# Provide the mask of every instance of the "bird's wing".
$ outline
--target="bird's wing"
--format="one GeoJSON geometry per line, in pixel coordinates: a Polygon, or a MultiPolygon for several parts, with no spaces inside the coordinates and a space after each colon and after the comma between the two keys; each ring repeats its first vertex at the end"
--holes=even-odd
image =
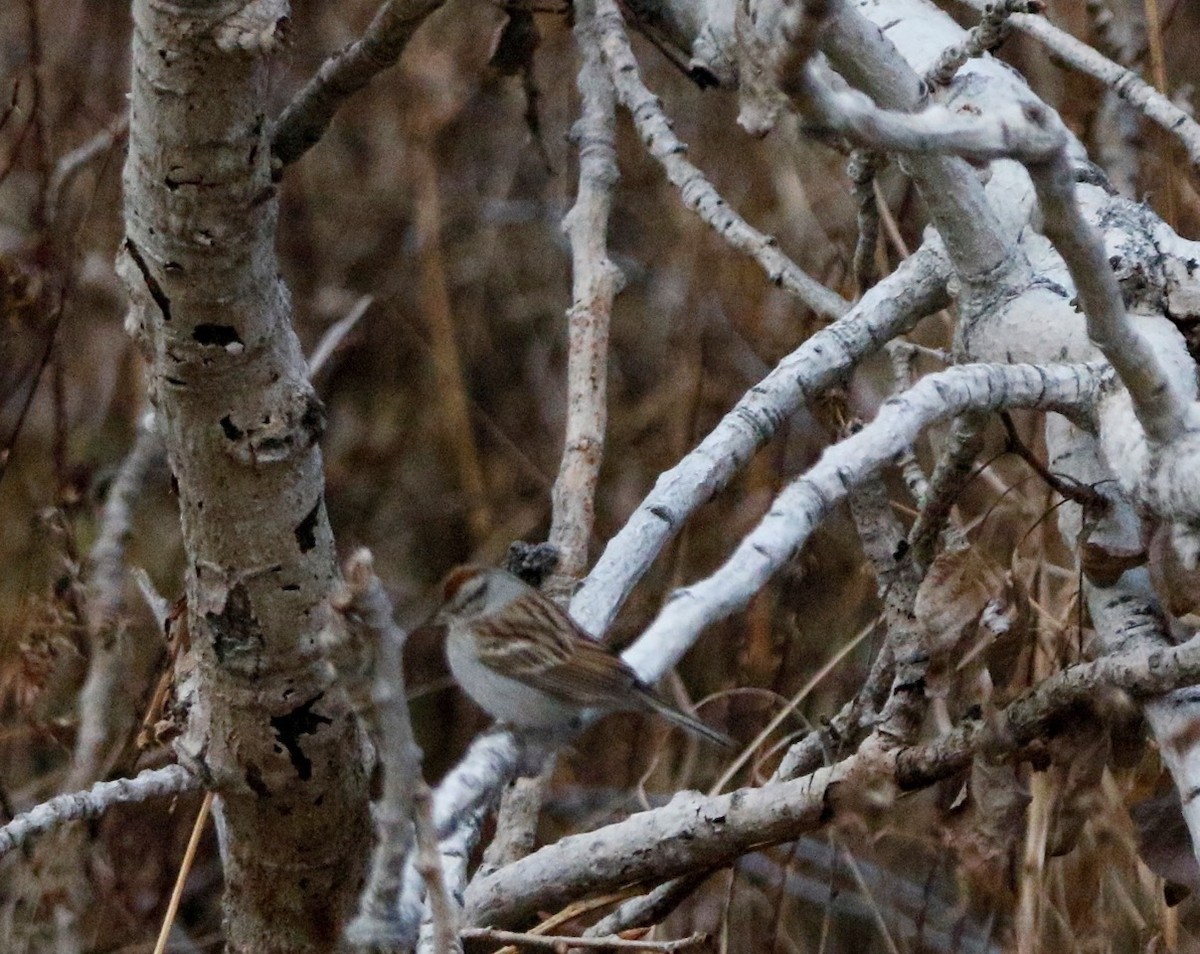
{"type": "Polygon", "coordinates": [[[501,674],[525,683],[552,697],[579,707],[622,708],[613,704],[624,699],[627,708],[638,708],[638,698],[630,696],[630,690],[638,681],[632,670],[606,646],[591,638],[559,607],[533,594],[526,594],[517,598],[500,617],[478,620],[476,627],[481,662],[501,674]],[[515,618],[528,622],[520,627],[506,622],[515,618]]]}

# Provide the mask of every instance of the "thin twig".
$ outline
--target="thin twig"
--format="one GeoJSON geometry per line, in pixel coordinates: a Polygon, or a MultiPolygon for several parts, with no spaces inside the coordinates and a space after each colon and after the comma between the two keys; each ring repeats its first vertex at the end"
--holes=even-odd
{"type": "Polygon", "coordinates": [[[909,534],[910,547],[919,566],[927,566],[931,564],[942,531],[947,527],[952,510],[960,494],[972,476],[974,463],[983,446],[986,418],[979,414],[966,414],[954,420],[943,451],[936,464],[925,495],[921,501],[921,510],[909,534]]]}
{"type": "Polygon", "coordinates": [[[127,137],[129,126],[129,114],[124,112],[104,129],[78,147],[59,158],[47,184],[45,200],[45,212],[47,224],[52,225],[58,220],[64,195],[74,179],[87,164],[105,155],[127,137]]]}
{"type": "MultiPolygon", "coordinates": [[[[894,339],[884,348],[890,360],[893,377],[894,390],[898,392],[911,387],[917,379],[914,366],[915,359],[920,349],[903,339],[894,339]]],[[[916,455],[915,448],[910,448],[903,452],[898,462],[900,469],[909,492],[914,501],[921,501],[928,491],[928,479],[916,455]]]]}
{"type": "Polygon", "coordinates": [[[1000,412],[1000,417],[1006,432],[1008,449],[1021,458],[1042,480],[1050,489],[1064,498],[1088,508],[1106,507],[1107,499],[1101,494],[1067,476],[1059,476],[1050,471],[1034,453],[1021,440],[1011,416],[1008,412],[1000,412]]]}
{"type": "Polygon", "coordinates": [[[199,810],[183,857],[163,920],[153,954],[164,954],[178,910],[186,882],[194,862],[197,849],[211,810],[214,794],[211,790],[205,795],[199,810]]]}
{"type": "MultiPolygon", "coordinates": [[[[1113,62],[1096,50],[1040,17],[1015,14],[1010,19],[1016,28],[1034,37],[1069,67],[1091,76],[1135,107],[1148,118],[1182,143],[1193,166],[1200,170],[1200,125],[1182,109],[1131,70],[1113,62]]],[[[982,13],[992,0],[958,0],[982,13]]]]}
{"type": "Polygon", "coordinates": [[[602,937],[611,936],[627,930],[644,927],[660,923],[705,882],[714,872],[711,868],[687,874],[658,886],[651,891],[626,900],[612,912],[585,930],[584,937],[602,937]]]}
{"type": "Polygon", "coordinates": [[[650,153],[663,167],[669,179],[680,191],[683,202],[733,247],[753,257],[776,285],[782,287],[820,315],[833,319],[845,313],[849,306],[841,297],[814,280],[780,250],[775,239],[755,229],[733,210],[699,169],[685,158],[687,147],[675,134],[658,98],[648,89],[642,80],[616,0],[596,0],[596,21],[604,54],[619,100],[628,111],[650,153]]]}
{"type": "Polygon", "coordinates": [[[857,205],[858,236],[853,257],[853,269],[859,295],[875,284],[879,277],[877,262],[880,221],[879,206],[876,190],[876,178],[887,162],[886,155],[861,149],[853,151],[847,166],[847,173],[853,185],[853,192],[857,205]]]}
{"type": "Polygon", "coordinates": [[[128,690],[137,655],[145,648],[121,630],[117,620],[124,606],[125,550],[132,528],[133,508],[152,469],[165,459],[165,448],[155,428],[153,413],[144,414],[134,443],[111,486],[101,514],[98,536],[89,553],[86,610],[90,655],[88,673],[78,701],[80,724],[66,785],[67,789],[80,789],[102,777],[102,761],[128,712],[117,696],[128,690]]]}
{"type": "Polygon", "coordinates": [[[961,66],[970,59],[995,51],[1004,41],[1009,31],[1009,19],[1014,13],[1035,14],[1042,13],[1045,7],[1043,0],[993,0],[984,10],[979,24],[971,29],[963,41],[944,51],[932,67],[925,73],[924,82],[933,89],[948,85],[961,66]]]}
{"type": "Polygon", "coordinates": [[[200,788],[200,780],[183,765],[173,764],[161,768],[145,770],[132,779],[121,779],[96,783],[89,790],[57,796],[19,815],[0,829],[0,857],[21,846],[34,836],[61,826],[70,821],[97,818],[114,805],[174,795],[200,788]]]}
{"type": "Polygon", "coordinates": [[[321,138],[336,112],[347,98],[367,85],[376,74],[394,65],[415,32],[428,16],[441,6],[444,0],[388,0],[378,11],[362,37],[324,62],[316,74],[285,109],[276,122],[272,135],[272,155],[282,168],[298,159],[321,138]]]}
{"type": "Polygon", "coordinates": [[[308,377],[313,380],[344,339],[366,313],[374,299],[369,295],[361,296],[345,316],[328,328],[309,358],[308,377]]]}
{"type": "Polygon", "coordinates": [[[614,936],[602,937],[588,937],[532,934],[487,928],[469,928],[460,933],[463,940],[483,940],[558,951],[564,949],[576,948],[610,950],[645,950],[662,952],[666,954],[702,945],[708,942],[708,935],[698,932],[685,938],[667,941],[643,940],[629,940],[614,936]]]}
{"type": "Polygon", "coordinates": [[[345,562],[345,590],[335,595],[331,605],[349,625],[365,628],[364,641],[369,640],[375,648],[371,699],[379,736],[378,746],[383,774],[383,792],[374,812],[378,836],[366,884],[359,899],[358,911],[346,931],[347,940],[363,948],[402,943],[406,932],[398,920],[398,901],[402,886],[404,868],[414,845],[413,815],[417,788],[421,785],[421,752],[414,739],[405,695],[402,659],[406,633],[394,623],[392,605],[373,567],[371,552],[361,549],[345,562]]]}
{"type": "Polygon", "coordinates": [[[450,954],[461,949],[458,939],[457,926],[459,919],[458,906],[448,892],[432,814],[432,793],[423,781],[418,784],[413,803],[417,845],[416,868],[425,883],[432,931],[432,949],[435,954],[450,954]]]}

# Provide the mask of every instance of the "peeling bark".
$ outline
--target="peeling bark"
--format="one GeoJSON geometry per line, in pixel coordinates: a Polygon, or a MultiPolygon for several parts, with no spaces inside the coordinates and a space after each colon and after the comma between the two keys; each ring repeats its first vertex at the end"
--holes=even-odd
{"type": "Polygon", "coordinates": [[[275,246],[277,207],[265,113],[268,52],[286,9],[259,3],[230,13],[228,4],[198,3],[183,7],[143,0],[135,3],[130,151],[124,174],[126,235],[119,266],[134,304],[129,327],[150,358],[152,399],[158,408],[182,514],[191,653],[180,662],[177,686],[188,720],[176,752],[219,796],[215,805],[225,869],[228,952],[332,952],[359,890],[370,831],[361,729],[317,651],[325,604],[336,575],[333,542],[325,510],[319,438],[325,421],[290,321],[290,298],[278,274],[275,246]],[[232,23],[240,40],[228,43],[232,23]]]}

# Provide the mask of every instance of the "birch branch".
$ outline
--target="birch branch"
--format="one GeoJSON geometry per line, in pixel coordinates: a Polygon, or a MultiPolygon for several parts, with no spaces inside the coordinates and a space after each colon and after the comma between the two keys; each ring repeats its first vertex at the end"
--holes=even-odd
{"type": "Polygon", "coordinates": [[[558,936],[473,928],[462,931],[462,938],[469,940],[496,941],[502,943],[538,949],[549,949],[555,951],[574,948],[588,950],[658,951],[668,954],[706,944],[708,935],[698,933],[685,938],[670,941],[646,940],[629,940],[614,936],[558,936]]]}
{"type": "Polygon", "coordinates": [[[867,150],[854,150],[847,165],[847,174],[853,184],[853,193],[857,207],[856,217],[858,232],[853,258],[853,272],[860,295],[877,283],[879,277],[877,263],[880,218],[875,187],[877,175],[886,165],[887,157],[867,150]]]}
{"type": "Polygon", "coordinates": [[[947,86],[962,65],[969,60],[994,51],[1002,44],[1009,32],[1009,18],[1015,13],[1033,14],[1044,12],[1044,0],[993,0],[983,9],[980,23],[969,31],[962,42],[948,47],[924,76],[925,83],[932,88],[947,86]]]}
{"type": "Polygon", "coordinates": [[[1040,158],[1060,147],[1065,138],[1056,131],[1039,122],[1040,117],[1030,112],[1028,107],[1015,103],[985,117],[961,116],[940,105],[931,105],[918,113],[902,113],[879,109],[866,95],[855,90],[836,91],[814,63],[789,63],[789,71],[781,76],[781,88],[806,119],[805,129],[840,133],[862,148],[927,155],[949,155],[979,161],[1001,158],[1040,158]]]}
{"type": "MultiPolygon", "coordinates": [[[[993,101],[994,110],[969,112],[965,122],[946,123],[941,133],[926,135],[927,124],[934,124],[934,109],[911,115],[880,110],[859,93],[835,93],[817,76],[811,57],[814,29],[808,15],[786,7],[779,35],[787,44],[780,61],[780,86],[798,108],[859,136],[864,145],[922,153],[947,149],[984,159],[991,146],[1026,165],[1042,212],[1043,230],[1065,263],[1086,316],[1088,337],[1112,364],[1130,396],[1134,412],[1151,446],[1131,464],[1118,469],[1126,484],[1143,484],[1141,496],[1160,516],[1179,522],[1187,560],[1194,562],[1200,552],[1200,535],[1194,527],[1200,516],[1200,493],[1191,464],[1200,435],[1190,416],[1196,388],[1193,374],[1189,383],[1171,376],[1157,345],[1133,327],[1101,238],[1086,220],[1075,197],[1075,178],[1068,152],[1069,136],[1058,114],[1023,89],[1014,103],[993,101]],[[1192,438],[1186,443],[1176,440],[1186,433],[1192,438]]],[[[845,8],[841,0],[829,0],[827,11],[841,27],[862,33],[858,14],[845,8]]]]}
{"type": "Polygon", "coordinates": [[[78,700],[79,728],[66,785],[69,790],[80,789],[102,777],[103,760],[122,721],[131,717],[128,705],[118,700],[118,690],[126,687],[138,646],[116,624],[124,603],[125,549],[132,530],[132,509],[150,471],[163,457],[163,447],[151,412],[143,416],[132,448],[122,463],[111,486],[100,517],[99,532],[89,554],[90,571],[86,592],[86,611],[90,652],[88,674],[78,700]]]}
{"type": "Polygon", "coordinates": [[[575,36],[583,58],[576,84],[581,98],[581,115],[571,133],[579,152],[579,181],[576,201],[562,222],[572,249],[573,300],[568,316],[568,402],[565,444],[560,470],[552,492],[553,512],[549,541],[560,552],[557,573],[573,583],[583,575],[593,525],[595,488],[602,460],[607,416],[607,357],[609,324],[614,298],[622,277],[607,253],[607,238],[613,188],[619,176],[615,146],[615,93],[601,57],[592,4],[582,2],[576,14],[575,36]]]}
{"type": "Polygon", "coordinates": [[[772,783],[716,797],[680,792],[669,804],[591,832],[566,837],[472,886],[466,913],[471,923],[498,927],[517,922],[541,909],[554,909],[582,895],[641,881],[655,881],[726,864],[749,850],[792,839],[832,819],[843,797],[854,797],[856,786],[892,785],[894,794],[929,785],[964,768],[977,751],[995,756],[1016,751],[1045,734],[1047,727],[1086,710],[1102,688],[1118,689],[1143,699],[1200,679],[1200,639],[1150,654],[1139,649],[1070,668],[1043,681],[1003,710],[994,723],[971,720],[933,743],[890,750],[865,747],[843,761],[792,781],[772,783]]]}
{"type": "MultiPolygon", "coordinates": [[[[1109,652],[1142,652],[1152,656],[1173,650],[1158,600],[1145,569],[1137,568],[1126,572],[1111,586],[1105,587],[1088,582],[1085,591],[1088,607],[1102,645],[1109,652]]],[[[1197,728],[1200,724],[1200,689],[1185,683],[1182,687],[1147,700],[1144,707],[1144,714],[1159,748],[1160,755],[1179,792],[1183,815],[1192,840],[1194,855],[1200,830],[1200,789],[1195,785],[1200,773],[1200,747],[1195,742],[1197,728]]]]}
{"type": "Polygon", "coordinates": [[[775,239],[756,230],[731,208],[699,169],[685,158],[687,147],[675,134],[659,100],[642,81],[616,0],[596,0],[596,22],[605,59],[620,102],[628,110],[647,149],[663,167],[670,181],[680,190],[682,201],[733,247],[755,259],[772,282],[790,293],[818,314],[831,319],[846,313],[848,305],[840,296],[822,286],[804,272],[780,250],[775,239]]]}
{"type": "Polygon", "coordinates": [[[0,857],[21,846],[34,836],[61,826],[71,821],[98,818],[114,805],[141,801],[199,790],[201,786],[198,777],[182,765],[174,764],[160,768],[143,771],[132,779],[121,779],[97,783],[87,790],[54,797],[19,815],[0,828],[0,857]]]}
{"type": "MultiPolygon", "coordinates": [[[[1075,181],[1066,152],[1062,148],[1047,159],[1027,164],[1043,216],[1043,230],[1063,259],[1074,282],[1087,322],[1088,336],[1111,363],[1131,396],[1135,413],[1152,444],[1163,445],[1181,436],[1188,424],[1188,407],[1195,397],[1195,383],[1190,394],[1180,393],[1168,376],[1153,346],[1134,328],[1127,313],[1119,287],[1101,238],[1085,219],[1075,198],[1075,181]]],[[[1046,123],[1063,126],[1058,116],[1047,108],[1046,123]]]]}
{"type": "MultiPolygon", "coordinates": [[[[1036,39],[1068,66],[1092,77],[1136,108],[1182,144],[1194,168],[1200,169],[1200,124],[1132,70],[1113,62],[1098,51],[1038,16],[1016,14],[1011,17],[1012,26],[1036,39]]],[[[990,0],[958,0],[979,12],[986,10],[990,0]]]]}
{"type": "Polygon", "coordinates": [[[810,471],[783,490],[759,525],[745,537],[724,565],[705,580],[677,591],[638,641],[623,656],[646,681],[654,681],[678,662],[704,627],[741,609],[778,569],[795,554],[822,519],[859,484],[887,464],[931,424],[966,411],[986,411],[1018,407],[1048,410],[1087,407],[1098,398],[1105,373],[1099,365],[965,365],[927,376],[908,391],[885,402],[872,422],[854,435],[828,449],[810,471]]]}
{"type": "Polygon", "coordinates": [[[349,97],[363,88],[379,73],[394,65],[412,37],[427,17],[440,7],[445,0],[388,0],[380,8],[362,37],[326,60],[315,75],[294,98],[275,122],[271,137],[271,151],[279,167],[285,167],[298,159],[321,138],[339,108],[349,97]]]}
{"type": "Polygon", "coordinates": [[[317,443],[326,421],[291,322],[291,302],[277,260],[278,199],[264,114],[271,70],[267,55],[276,45],[287,7],[273,0],[239,8],[233,16],[214,0],[178,5],[134,0],[130,148],[124,174],[125,239],[118,267],[133,304],[127,326],[149,357],[152,397],[157,407],[181,511],[191,651],[177,668],[177,696],[188,717],[174,750],[218,795],[213,806],[222,830],[225,942],[231,954],[268,950],[326,950],[357,901],[371,835],[364,739],[359,722],[318,649],[326,602],[337,578],[336,553],[325,505],[321,455],[317,443]]]}
{"type": "Polygon", "coordinates": [[[360,896],[357,913],[344,932],[349,943],[368,951],[412,941],[404,932],[398,909],[404,866],[414,849],[415,790],[421,785],[421,752],[414,738],[408,712],[403,671],[403,649],[407,634],[395,624],[393,606],[373,568],[373,557],[368,550],[359,550],[345,562],[345,589],[333,597],[332,607],[352,625],[362,625],[370,634],[376,649],[371,701],[379,734],[378,749],[383,775],[383,791],[374,809],[377,837],[366,884],[360,896]]]}
{"type": "Polygon", "coordinates": [[[572,616],[594,634],[606,631],[626,597],[691,514],[720,490],[805,402],[847,375],[862,359],[946,304],[945,282],[949,264],[934,246],[926,245],[902,263],[896,271],[871,288],[846,316],[819,332],[782,360],[768,376],[752,388],[700,443],[674,467],[660,475],[653,489],[610,542],[571,603],[572,616]]]}
{"type": "Polygon", "coordinates": [[[959,496],[972,476],[976,460],[983,447],[985,420],[982,415],[965,415],[953,421],[947,440],[935,466],[927,491],[920,501],[920,510],[909,534],[914,559],[919,566],[929,566],[935,555],[940,537],[950,524],[950,516],[959,496]]]}

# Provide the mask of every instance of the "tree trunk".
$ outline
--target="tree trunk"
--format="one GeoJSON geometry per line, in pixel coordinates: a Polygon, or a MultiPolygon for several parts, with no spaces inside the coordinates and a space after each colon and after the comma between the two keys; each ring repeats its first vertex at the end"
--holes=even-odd
{"type": "Polygon", "coordinates": [[[337,565],[324,503],[320,437],[325,419],[290,321],[290,297],[278,273],[275,244],[279,202],[271,177],[265,53],[276,43],[286,8],[262,2],[229,14],[228,5],[206,2],[176,6],[136,0],[129,150],[125,174],[126,237],[119,264],[134,303],[129,323],[151,362],[151,388],[178,492],[184,534],[190,651],[180,663],[176,689],[188,722],[177,747],[181,760],[200,771],[219,796],[216,813],[226,876],[227,951],[259,954],[332,951],[359,889],[370,836],[362,731],[319,654],[318,638],[337,565]]]}

